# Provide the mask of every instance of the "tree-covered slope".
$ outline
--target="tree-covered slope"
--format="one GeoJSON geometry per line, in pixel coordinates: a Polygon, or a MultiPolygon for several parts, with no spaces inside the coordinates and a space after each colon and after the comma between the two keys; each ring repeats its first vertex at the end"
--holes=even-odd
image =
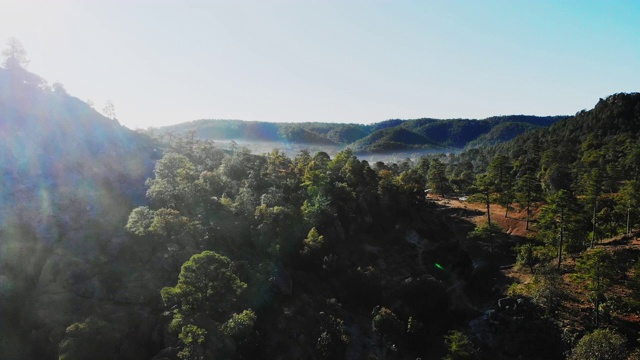
{"type": "Polygon", "coordinates": [[[117,266],[118,243],[124,239],[123,226],[132,207],[145,201],[144,181],[150,174],[156,159],[155,143],[148,137],[134,132],[99,114],[85,103],[67,94],[61,86],[50,87],[39,77],[19,67],[0,69],[0,252],[0,359],[48,358],[57,352],[57,339],[62,337],[67,326],[75,322],[87,306],[96,306],[95,299],[105,296],[106,276],[113,268],[97,265],[107,263],[117,266]]]}
{"type": "MultiPolygon", "coordinates": [[[[487,209],[471,236],[487,241],[497,248],[504,233],[510,234],[515,246],[503,253],[511,256],[516,265],[505,271],[509,281],[495,311],[460,329],[475,335],[477,346],[484,349],[486,358],[561,358],[582,359],[588,354],[619,359],[636,358],[640,352],[638,311],[640,275],[638,241],[640,229],[640,93],[619,93],[600,100],[593,109],[581,111],[548,127],[539,127],[516,137],[510,141],[487,147],[469,147],[465,151],[447,156],[432,155],[429,162],[428,185],[438,194],[464,193],[473,195],[460,198],[476,203],[468,207],[487,209]],[[548,347],[541,349],[523,346],[544,333],[548,347]],[[482,333],[499,334],[489,341],[482,333]],[[553,350],[553,354],[542,354],[546,350],[553,350]]],[[[467,208],[466,202],[455,206],[467,208]]]]}
{"type": "MultiPolygon", "coordinates": [[[[235,145],[225,152],[210,142],[181,136],[161,145],[106,118],[55,86],[55,91],[31,73],[0,70],[0,111],[3,141],[0,149],[2,178],[0,242],[0,359],[93,359],[278,358],[310,358],[381,357],[397,352],[402,357],[418,357],[432,352],[443,353],[442,337],[451,318],[467,319],[466,313],[453,306],[446,289],[455,284],[429,261],[436,256],[458,279],[475,280],[469,255],[454,241],[446,218],[423,201],[425,172],[413,163],[369,165],[345,149],[332,158],[322,151],[313,155],[302,150],[294,159],[277,152],[259,156],[235,145]]],[[[344,132],[312,124],[303,131],[344,138],[360,136],[359,126],[344,126],[344,132]]],[[[411,134],[407,129],[392,129],[391,141],[411,134]]],[[[421,143],[419,134],[408,142],[421,143]]]]}
{"type": "MultiPolygon", "coordinates": [[[[486,358],[558,358],[582,332],[570,327],[560,338],[560,325],[552,320],[551,294],[525,301],[503,298],[496,313],[484,305],[500,295],[499,268],[517,259],[531,269],[531,279],[552,274],[545,265],[569,252],[577,258],[575,272],[586,277],[595,262],[614,263],[609,258],[581,253],[589,244],[621,230],[625,218],[632,227],[640,225],[640,145],[640,95],[616,94],[569,119],[549,118],[518,116],[473,120],[392,120],[372,125],[307,123],[281,124],[236,121],[188,123],[171,128],[178,133],[194,131],[202,137],[321,144],[341,144],[367,151],[466,146],[470,141],[503,141],[529,130],[507,143],[395,164],[367,163],[348,148],[331,157],[325,152],[301,151],[291,158],[277,150],[260,156],[234,144],[224,151],[211,141],[176,135],[163,144],[127,129],[101,115],[57,86],[51,88],[36,76],[21,69],[0,70],[0,180],[0,359],[94,359],[317,358],[441,358],[460,344],[486,358]],[[511,238],[496,228],[480,226],[467,237],[472,225],[465,219],[478,213],[464,206],[451,210],[424,199],[426,187],[442,195],[458,190],[504,206],[506,218],[514,205],[540,207],[531,239],[511,238]],[[469,337],[448,330],[467,327],[487,336],[469,337]],[[510,247],[519,241],[530,247],[510,247]]],[[[620,302],[605,302],[609,288],[587,288],[595,313],[620,302]]],[[[620,327],[629,339],[638,332],[634,324],[620,327]]],[[[619,261],[629,271],[631,256],[619,261]]],[[[623,275],[609,282],[624,284],[623,275]]],[[[538,281],[560,281],[556,275],[538,281]]]]}
{"type": "Polygon", "coordinates": [[[462,148],[470,141],[487,132],[491,129],[492,124],[486,121],[468,120],[445,120],[416,128],[415,131],[419,133],[442,146],[449,146],[453,148],[462,148]]]}
{"type": "Polygon", "coordinates": [[[181,134],[191,132],[195,132],[196,135],[203,139],[222,140],[272,141],[279,141],[280,137],[278,133],[281,127],[277,124],[264,122],[258,122],[235,120],[198,120],[160,128],[162,133],[181,134]]]}
{"type": "Polygon", "coordinates": [[[522,134],[538,127],[538,126],[522,122],[508,122],[497,125],[488,132],[479,136],[474,140],[467,143],[466,147],[486,147],[509,141],[522,134]]]}
{"type": "MultiPolygon", "coordinates": [[[[383,152],[396,150],[417,149],[461,149],[483,136],[489,136],[488,140],[479,141],[490,141],[494,143],[506,141],[537,126],[548,126],[566,117],[561,116],[543,117],[520,115],[493,117],[481,120],[463,119],[440,120],[434,119],[420,119],[400,121],[391,121],[383,123],[380,129],[375,130],[368,136],[351,145],[355,149],[364,152],[383,152]],[[388,133],[393,133],[390,129],[404,129],[408,131],[397,133],[398,136],[389,137],[388,133]],[[495,127],[500,127],[494,134],[488,135],[495,127]],[[526,127],[525,124],[532,124],[526,127]],[[419,141],[416,135],[420,136],[419,141]]],[[[378,128],[375,124],[371,128],[378,128]]]]}
{"type": "Polygon", "coordinates": [[[640,132],[640,93],[619,93],[600,100],[593,109],[580,111],[574,116],[546,128],[521,135],[510,142],[499,145],[492,152],[508,155],[517,163],[529,162],[539,170],[544,182],[545,186],[556,189],[563,188],[567,189],[586,171],[594,167],[607,167],[608,178],[615,178],[627,171],[637,171],[630,168],[632,160],[627,157],[632,155],[640,132]]]}
{"type": "Polygon", "coordinates": [[[193,132],[200,138],[223,141],[230,140],[248,142],[275,142],[301,144],[339,145],[345,145],[357,140],[369,134],[369,129],[366,125],[352,124],[310,123],[278,123],[232,120],[198,120],[190,122],[155,129],[151,132],[178,134],[193,132]]]}
{"type": "MultiPolygon", "coordinates": [[[[50,197],[69,191],[79,193],[86,190],[80,197],[96,197],[100,191],[109,188],[141,201],[142,188],[139,183],[147,177],[152,166],[155,148],[151,139],[119,125],[117,121],[106,118],[85,103],[69,95],[60,87],[52,89],[40,78],[19,68],[10,70],[0,68],[0,123],[3,140],[0,146],[0,161],[3,183],[15,186],[4,186],[2,190],[3,209],[15,210],[15,206],[30,206],[22,197],[44,192],[50,197]]],[[[94,209],[102,211],[108,216],[108,209],[94,209]]]]}
{"type": "Polygon", "coordinates": [[[429,149],[462,149],[471,142],[488,133],[496,126],[501,126],[501,133],[490,135],[487,141],[494,143],[509,140],[518,134],[525,132],[536,126],[549,126],[565,116],[543,117],[520,115],[487,118],[483,120],[461,119],[440,120],[427,118],[408,120],[393,119],[369,125],[324,123],[282,123],[250,122],[235,120],[200,120],[156,129],[152,132],[179,134],[191,132],[204,139],[241,141],[246,142],[262,142],[266,141],[287,144],[329,145],[346,146],[363,153],[385,153],[399,151],[429,149]],[[516,123],[521,125],[507,126],[516,123]],[[528,127],[521,124],[533,125],[528,127]]]}
{"type": "Polygon", "coordinates": [[[392,127],[376,131],[366,137],[361,139],[350,145],[355,151],[372,152],[378,153],[405,150],[429,148],[429,147],[436,148],[436,143],[417,133],[407,129],[398,127],[392,127]]]}

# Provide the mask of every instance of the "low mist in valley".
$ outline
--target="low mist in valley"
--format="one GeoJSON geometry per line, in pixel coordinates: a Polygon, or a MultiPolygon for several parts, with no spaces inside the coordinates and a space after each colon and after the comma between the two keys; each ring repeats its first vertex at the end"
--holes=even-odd
{"type": "Polygon", "coordinates": [[[398,359],[451,360],[510,359],[639,359],[640,355],[640,117],[638,30],[639,5],[631,3],[483,2],[295,2],[271,1],[130,3],[32,0],[5,4],[0,14],[0,31],[6,39],[0,55],[0,360],[398,359]]]}

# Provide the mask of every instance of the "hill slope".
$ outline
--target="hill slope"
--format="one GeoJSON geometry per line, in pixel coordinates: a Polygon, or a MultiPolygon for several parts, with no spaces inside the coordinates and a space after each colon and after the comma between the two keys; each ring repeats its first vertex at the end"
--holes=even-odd
{"type": "Polygon", "coordinates": [[[199,138],[223,141],[264,142],[273,142],[280,145],[293,144],[300,144],[350,147],[359,153],[386,153],[397,151],[428,149],[461,149],[498,126],[502,128],[495,134],[489,135],[488,139],[478,141],[492,143],[509,140],[536,127],[545,127],[567,117],[561,116],[543,117],[520,115],[487,118],[483,120],[461,119],[442,120],[425,118],[410,120],[393,119],[369,125],[355,124],[311,123],[282,123],[252,122],[236,120],[201,120],[154,129],[152,132],[176,134],[194,132],[199,138]]]}
{"type": "Polygon", "coordinates": [[[0,68],[0,154],[0,314],[0,359],[48,358],[57,352],[57,343],[65,328],[77,320],[86,306],[95,306],[95,298],[101,297],[102,285],[94,278],[106,268],[96,265],[103,263],[117,264],[117,244],[124,239],[123,226],[132,207],[144,201],[144,180],[149,177],[156,158],[155,143],[146,136],[136,133],[101,115],[83,102],[69,95],[60,87],[51,90],[40,77],[19,68],[9,70],[0,68]]]}

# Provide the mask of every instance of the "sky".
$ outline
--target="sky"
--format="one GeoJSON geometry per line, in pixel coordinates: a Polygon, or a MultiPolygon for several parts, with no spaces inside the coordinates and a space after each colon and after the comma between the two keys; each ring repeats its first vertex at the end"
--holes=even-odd
{"type": "Polygon", "coordinates": [[[28,53],[30,70],[52,83],[60,82],[72,96],[92,101],[100,111],[108,100],[113,101],[118,122],[132,129],[156,127],[200,119],[235,119],[281,122],[317,122],[371,123],[393,118],[483,118],[496,115],[521,114],[544,115],[572,114],[593,107],[598,100],[614,93],[640,91],[640,1],[544,0],[414,0],[210,0],[206,1],[176,0],[0,0],[0,40],[2,47],[11,36],[20,40],[28,53]]]}

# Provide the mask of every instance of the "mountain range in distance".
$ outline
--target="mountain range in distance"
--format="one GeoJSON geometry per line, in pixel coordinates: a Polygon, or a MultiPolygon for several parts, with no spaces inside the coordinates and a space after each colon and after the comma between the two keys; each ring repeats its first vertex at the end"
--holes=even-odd
{"type": "Polygon", "coordinates": [[[547,127],[570,116],[509,115],[490,117],[482,120],[470,119],[448,119],[444,120],[429,118],[407,120],[393,119],[371,124],[352,124],[312,122],[300,123],[285,123],[233,120],[199,120],[146,130],[157,135],[176,135],[192,133],[199,138],[223,142],[234,141],[243,144],[268,143],[275,147],[292,148],[311,147],[321,149],[332,148],[339,149],[350,147],[358,155],[446,151],[457,151],[467,147],[476,147],[489,146],[508,141],[535,128],[547,127]]]}

